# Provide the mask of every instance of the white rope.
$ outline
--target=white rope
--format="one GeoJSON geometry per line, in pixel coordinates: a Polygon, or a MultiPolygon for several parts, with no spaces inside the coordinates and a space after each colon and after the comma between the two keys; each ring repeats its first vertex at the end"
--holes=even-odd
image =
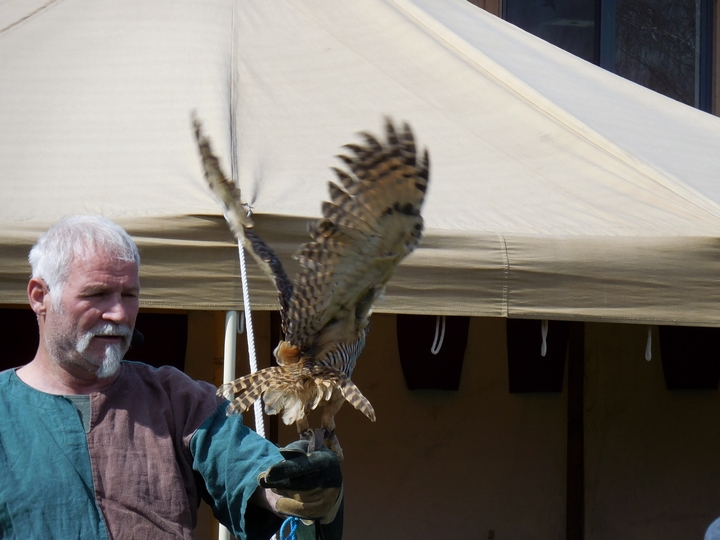
{"type": "Polygon", "coordinates": [[[541,333],[542,337],[541,352],[541,356],[545,358],[547,351],[547,338],[549,322],[548,320],[541,320],[541,333]]]}
{"type": "Polygon", "coordinates": [[[442,346],[444,340],[446,325],[446,316],[442,316],[438,315],[436,319],[436,324],[435,335],[433,343],[431,347],[431,352],[434,356],[438,354],[442,346]]]}
{"type": "MultiPolygon", "coordinates": [[[[245,311],[243,312],[247,334],[247,338],[250,368],[252,374],[258,370],[257,359],[254,336],[254,330],[251,313],[245,254],[243,246],[239,241],[238,246],[244,307],[245,311]]],[[[265,439],[265,434],[262,399],[257,399],[254,404],[254,413],[256,432],[265,439]]],[[[277,540],[277,535],[273,535],[270,540],[277,540]]],[[[237,330],[241,333],[240,329],[237,330]]]]}
{"type": "MultiPolygon", "coordinates": [[[[258,370],[251,309],[250,305],[249,288],[248,284],[245,255],[243,245],[239,241],[238,246],[242,286],[245,315],[245,324],[247,331],[247,338],[249,359],[251,374],[258,370]]],[[[262,400],[259,399],[254,402],[254,412],[256,432],[261,436],[265,437],[264,419],[263,415],[262,400]]]]}
{"type": "Polygon", "coordinates": [[[646,361],[651,361],[652,357],[652,326],[648,324],[647,331],[647,340],[646,344],[645,357],[646,361]]]}

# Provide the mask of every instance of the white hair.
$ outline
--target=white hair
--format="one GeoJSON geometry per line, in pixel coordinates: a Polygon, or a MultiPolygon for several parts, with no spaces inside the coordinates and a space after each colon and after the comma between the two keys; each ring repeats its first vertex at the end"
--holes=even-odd
{"type": "Polygon", "coordinates": [[[53,226],[41,236],[30,252],[28,257],[32,270],[32,277],[44,279],[53,298],[59,299],[62,289],[68,278],[71,264],[77,258],[82,259],[94,253],[104,251],[121,261],[134,262],[139,266],[140,260],[138,249],[135,243],[123,228],[103,216],[91,216],[80,215],[65,218],[53,226]]]}

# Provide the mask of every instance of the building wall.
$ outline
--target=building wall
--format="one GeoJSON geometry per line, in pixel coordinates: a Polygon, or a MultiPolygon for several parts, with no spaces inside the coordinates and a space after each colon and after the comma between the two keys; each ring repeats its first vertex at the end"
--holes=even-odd
{"type": "Polygon", "coordinates": [[[561,538],[565,528],[566,394],[509,394],[504,319],[472,319],[459,392],[407,391],[400,366],[395,336],[395,316],[379,315],[374,316],[368,345],[358,363],[354,380],[374,405],[378,419],[374,425],[346,405],[338,421],[339,438],[346,452],[347,510],[346,540],[377,538],[457,539],[484,538],[537,540],[561,538]]]}
{"type": "Polygon", "coordinates": [[[586,540],[675,539],[702,539],[707,525],[720,514],[720,447],[720,394],[714,390],[667,390],[662,367],[657,328],[653,328],[652,360],[648,362],[644,358],[648,327],[640,325],[605,324],[586,324],[585,436],[586,540]]]}

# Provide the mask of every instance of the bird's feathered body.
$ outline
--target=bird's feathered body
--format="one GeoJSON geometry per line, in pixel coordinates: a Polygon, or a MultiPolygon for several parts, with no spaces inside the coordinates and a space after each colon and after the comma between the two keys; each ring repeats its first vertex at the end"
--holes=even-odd
{"type": "MultiPolygon", "coordinates": [[[[339,156],[347,169],[333,168],[339,181],[329,183],[330,201],[322,203],[322,218],[308,227],[311,241],[302,245],[296,256],[302,269],[291,282],[275,253],[255,234],[248,206],[242,201],[239,188],[223,174],[199,123],[195,119],[195,129],[207,182],[225,206],[225,215],[233,232],[274,282],[279,292],[281,323],[284,338],[274,352],[279,365],[240,378],[222,387],[219,392],[230,390],[238,395],[229,407],[229,413],[245,411],[262,395],[267,414],[282,414],[285,424],[296,423],[301,433],[309,428],[306,413],[321,404],[325,407],[321,426],[332,433],[335,428],[334,416],[345,399],[374,421],[376,416],[369,402],[350,379],[357,358],[364,348],[371,310],[397,266],[419,243],[424,225],[420,212],[427,186],[429,167],[427,151],[418,157],[411,129],[406,124],[398,133],[389,119],[386,123],[386,142],[381,143],[371,135],[363,133],[364,145],[347,144],[348,154],[339,156]]],[[[342,454],[335,438],[333,450],[342,454]]]]}

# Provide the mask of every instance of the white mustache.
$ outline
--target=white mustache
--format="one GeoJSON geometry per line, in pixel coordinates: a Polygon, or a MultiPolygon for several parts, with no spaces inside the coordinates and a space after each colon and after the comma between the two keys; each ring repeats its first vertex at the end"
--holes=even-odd
{"type": "Polygon", "coordinates": [[[125,346],[129,346],[132,335],[132,329],[128,326],[124,324],[109,323],[101,323],[82,335],[76,345],[76,350],[82,354],[88,348],[93,337],[100,336],[119,336],[123,338],[125,346]]]}
{"type": "Polygon", "coordinates": [[[121,325],[117,325],[113,323],[104,323],[93,328],[88,333],[94,336],[119,336],[124,338],[127,340],[131,338],[133,331],[129,326],[123,324],[121,325]]]}

